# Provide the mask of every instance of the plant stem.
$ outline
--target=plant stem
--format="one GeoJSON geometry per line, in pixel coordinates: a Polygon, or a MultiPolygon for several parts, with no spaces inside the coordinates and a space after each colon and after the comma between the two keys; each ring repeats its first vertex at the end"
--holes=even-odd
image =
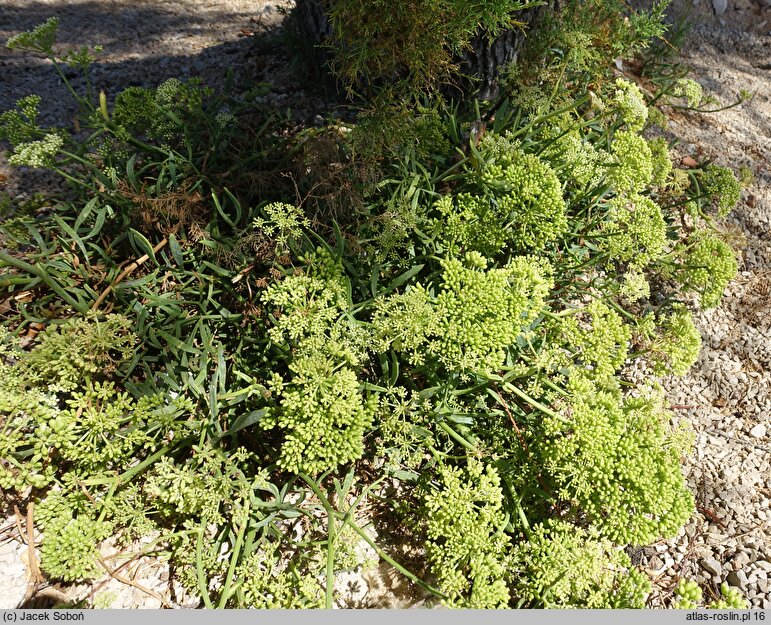
{"type": "Polygon", "coordinates": [[[325,592],[325,608],[330,610],[333,606],[334,568],[334,544],[336,540],[336,518],[335,511],[328,499],[321,490],[316,482],[307,475],[300,473],[299,475],[308,485],[317,497],[327,513],[328,520],[327,527],[327,550],[325,592]]]}
{"type": "Polygon", "coordinates": [[[444,431],[452,438],[457,442],[467,449],[472,451],[477,448],[459,434],[452,429],[446,421],[442,421],[437,425],[444,431]]]}
{"type": "Polygon", "coordinates": [[[558,420],[563,423],[570,424],[569,420],[529,396],[511,383],[506,382],[503,386],[508,391],[512,392],[530,405],[547,415],[558,420]]]}

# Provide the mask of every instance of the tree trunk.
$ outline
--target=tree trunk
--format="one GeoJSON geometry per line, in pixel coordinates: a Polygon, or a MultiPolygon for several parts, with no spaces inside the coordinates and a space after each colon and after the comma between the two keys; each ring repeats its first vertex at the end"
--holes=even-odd
{"type": "MultiPolygon", "coordinates": [[[[458,59],[461,75],[473,78],[461,85],[464,92],[476,92],[476,96],[483,100],[490,100],[497,97],[499,90],[498,80],[501,68],[516,61],[526,39],[526,28],[537,21],[544,13],[559,9],[560,0],[547,0],[545,5],[520,11],[514,15],[516,19],[526,25],[522,28],[517,28],[505,31],[492,41],[482,32],[476,35],[471,42],[471,48],[458,59]]],[[[322,64],[329,60],[329,50],[319,47],[326,42],[332,34],[332,29],[323,7],[324,0],[297,0],[297,26],[299,35],[303,40],[316,47],[317,53],[317,61],[322,64]]]]}

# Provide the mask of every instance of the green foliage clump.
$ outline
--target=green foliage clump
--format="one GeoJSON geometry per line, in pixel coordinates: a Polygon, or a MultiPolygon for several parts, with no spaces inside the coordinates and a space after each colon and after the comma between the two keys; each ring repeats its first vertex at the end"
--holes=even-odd
{"type": "Polygon", "coordinates": [[[559,179],[549,165],[534,155],[524,153],[510,140],[490,135],[482,139],[481,152],[486,160],[480,166],[480,180],[493,197],[508,234],[509,244],[516,250],[536,251],[560,237],[567,228],[565,204],[559,179]]]}
{"type": "Polygon", "coordinates": [[[613,160],[613,166],[609,168],[608,177],[611,182],[619,193],[638,193],[645,189],[652,179],[654,171],[653,166],[653,156],[648,142],[636,133],[629,131],[620,131],[615,134],[611,149],[613,160]]]}
{"type": "Polygon", "coordinates": [[[710,164],[705,168],[700,177],[701,186],[704,192],[717,206],[717,214],[719,218],[724,218],[735,208],[741,196],[741,184],[732,171],[728,168],[710,164]]]}
{"type": "MultiPolygon", "coordinates": [[[[715,201],[719,219],[731,197],[730,182],[718,169],[673,170],[666,142],[639,136],[655,111],[637,85],[610,77],[608,59],[633,52],[662,31],[660,4],[649,14],[628,14],[620,1],[566,2],[562,12],[544,16],[544,32],[531,33],[518,89],[494,103],[403,102],[320,130],[280,127],[242,99],[217,96],[197,82],[172,79],[155,89],[132,88],[117,95],[111,115],[106,98],[78,97],[90,140],[38,126],[39,98],[25,98],[0,123],[14,148],[56,137],[63,142],[37,160],[71,181],[75,200],[0,226],[1,237],[0,298],[11,308],[8,324],[32,345],[0,335],[0,487],[39,499],[45,570],[66,579],[97,574],[97,543],[110,534],[123,544],[157,532],[183,582],[208,607],[331,607],[335,602],[335,572],[365,563],[351,544],[362,539],[404,574],[452,607],[641,607],[649,586],[622,549],[674,534],[694,508],[679,465],[692,444],[692,432],[666,409],[662,391],[629,381],[626,368],[646,359],[657,373],[686,371],[698,353],[700,339],[683,301],[691,290],[715,304],[737,264],[702,205],[715,201]],[[388,515],[398,511],[426,549],[432,582],[419,580],[358,525],[356,505],[388,515]],[[83,315],[40,330],[31,320],[68,318],[74,309],[83,315]]],[[[482,11],[491,30],[511,26],[513,3],[407,2],[390,3],[385,23],[366,12],[371,3],[334,2],[334,10],[354,12],[348,31],[349,86],[404,76],[418,84],[450,67],[439,56],[390,59],[379,55],[389,47],[355,48],[355,35],[385,36],[407,18],[415,30],[397,32],[403,42],[432,47],[432,36],[456,38],[438,53],[450,59],[477,30],[482,11]],[[384,75],[368,75],[370,60],[384,75]]],[[[93,57],[86,48],[54,56],[51,26],[21,43],[86,72],[93,57]]],[[[32,163],[33,148],[16,152],[32,163]]]]}
{"type": "Polygon", "coordinates": [[[651,198],[633,193],[612,199],[608,204],[607,219],[602,225],[602,233],[607,236],[605,246],[611,258],[631,263],[635,268],[642,268],[661,256],[667,241],[667,228],[661,209],[651,198]]]}
{"type": "Polygon", "coordinates": [[[261,475],[246,477],[240,467],[246,465],[251,455],[243,447],[228,452],[212,445],[194,445],[191,449],[194,455],[184,463],[178,463],[168,457],[161,458],[147,475],[144,486],[144,493],[149,503],[165,517],[175,519],[200,519],[208,523],[223,524],[226,518],[240,518],[249,500],[253,484],[265,479],[261,475]]]}
{"type": "Polygon", "coordinates": [[[683,263],[677,275],[677,279],[685,286],[697,290],[700,294],[701,307],[705,309],[714,307],[718,304],[727,285],[735,276],[738,270],[738,264],[733,249],[714,232],[704,230],[696,233],[692,236],[687,247],[682,251],[683,263]]]}
{"type": "Polygon", "coordinates": [[[541,449],[544,465],[555,480],[562,498],[576,502],[589,517],[602,535],[619,544],[646,544],[662,536],[674,536],[692,513],[695,504],[680,469],[680,457],[688,448],[676,443],[683,438],[669,423],[673,415],[662,407],[662,398],[655,393],[648,397],[630,398],[622,402],[618,390],[599,387],[585,376],[573,375],[568,382],[569,402],[560,415],[546,417],[543,424],[545,436],[541,449]]]}
{"type": "MultiPolygon", "coordinates": [[[[675,600],[672,606],[677,609],[681,609],[692,610],[698,608],[703,596],[701,589],[694,580],[680,579],[674,592],[675,600]]],[[[739,589],[730,587],[725,581],[720,587],[721,598],[706,606],[710,609],[722,609],[745,610],[748,608],[748,603],[741,593],[739,589]]]]}
{"type": "Polygon", "coordinates": [[[132,358],[137,338],[131,330],[133,323],[129,318],[118,314],[113,314],[102,317],[95,315],[84,318],[69,319],[62,324],[48,326],[40,336],[38,343],[25,359],[26,364],[31,374],[40,379],[54,383],[63,390],[72,390],[87,380],[110,376],[123,364],[132,358]]]}
{"type": "Polygon", "coordinates": [[[694,323],[692,314],[684,306],[676,306],[660,325],[662,332],[653,342],[652,353],[654,372],[658,375],[672,374],[681,376],[686,374],[696,361],[700,352],[702,343],[700,334],[694,323]]]}
{"type": "Polygon", "coordinates": [[[444,466],[438,470],[443,485],[440,490],[430,492],[425,499],[427,514],[427,553],[432,569],[437,576],[440,589],[446,596],[445,603],[451,607],[475,609],[507,608],[510,597],[505,578],[507,574],[509,538],[503,531],[506,524],[499,474],[494,467],[472,459],[466,469],[444,466]]]}
{"type": "Polygon", "coordinates": [[[643,608],[650,589],[650,583],[646,575],[632,565],[626,553],[591,529],[587,530],[563,521],[555,521],[545,524],[539,524],[531,530],[527,539],[513,547],[510,567],[515,581],[515,595],[532,607],[571,609],[618,609],[643,608]]]}
{"type": "Polygon", "coordinates": [[[332,40],[326,43],[333,50],[332,69],[351,92],[358,85],[403,79],[414,90],[428,90],[451,80],[452,73],[457,70],[457,56],[468,47],[473,37],[482,31],[492,38],[503,29],[516,27],[515,12],[525,5],[511,0],[496,0],[482,4],[459,0],[410,0],[358,2],[354,0],[339,0],[332,4],[328,14],[332,29],[332,40]]]}

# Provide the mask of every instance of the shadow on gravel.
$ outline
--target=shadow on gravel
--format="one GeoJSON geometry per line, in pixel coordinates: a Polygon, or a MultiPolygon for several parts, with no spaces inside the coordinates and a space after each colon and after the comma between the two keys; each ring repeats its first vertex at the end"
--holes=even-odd
{"type": "MultiPolygon", "coordinates": [[[[131,86],[153,87],[172,77],[183,79],[200,76],[204,83],[216,89],[224,84],[228,69],[233,69],[235,84],[240,85],[263,81],[271,82],[275,94],[299,89],[288,71],[277,71],[290,65],[286,41],[280,35],[281,11],[274,5],[254,1],[251,13],[239,12],[237,3],[231,12],[223,11],[222,2],[207,10],[207,4],[160,1],[117,2],[77,1],[54,3],[34,0],[21,6],[0,2],[0,67],[3,85],[0,91],[0,111],[12,108],[19,98],[34,93],[42,95],[41,117],[44,124],[71,125],[76,106],[48,61],[32,54],[6,49],[5,42],[13,35],[33,28],[53,15],[60,18],[56,45],[63,48],[101,45],[103,50],[91,68],[91,76],[96,92],[103,90],[110,100],[120,91],[131,86]]],[[[68,76],[76,90],[85,94],[85,85],[79,71],[72,69],[68,76]]]]}

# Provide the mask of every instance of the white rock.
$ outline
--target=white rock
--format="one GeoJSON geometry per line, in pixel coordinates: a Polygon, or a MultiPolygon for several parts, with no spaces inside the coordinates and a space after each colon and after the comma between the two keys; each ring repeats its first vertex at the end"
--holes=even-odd
{"type": "Polygon", "coordinates": [[[745,590],[747,586],[748,582],[747,576],[743,571],[739,570],[740,571],[733,571],[728,574],[726,581],[731,585],[739,588],[745,590]]]}
{"type": "Polygon", "coordinates": [[[714,558],[710,557],[706,557],[700,561],[701,568],[711,575],[716,576],[720,576],[722,573],[722,565],[714,558]]]}
{"type": "Polygon", "coordinates": [[[757,439],[765,437],[767,430],[766,425],[762,423],[758,424],[750,430],[750,435],[757,439]]]}

